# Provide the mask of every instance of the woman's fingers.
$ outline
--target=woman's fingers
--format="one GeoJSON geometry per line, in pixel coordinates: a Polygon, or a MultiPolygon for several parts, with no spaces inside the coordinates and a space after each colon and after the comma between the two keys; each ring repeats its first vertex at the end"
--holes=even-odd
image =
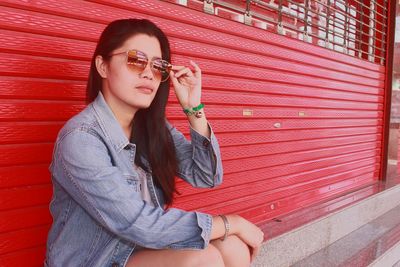
{"type": "Polygon", "coordinates": [[[254,260],[258,254],[260,250],[260,247],[259,246],[255,247],[248,246],[250,254],[250,262],[253,262],[254,260]]]}
{"type": "Polygon", "coordinates": [[[194,76],[197,78],[201,78],[201,70],[200,68],[194,61],[190,60],[190,64],[192,65],[194,69],[194,74],[190,68],[183,66],[174,65],[172,66],[172,70],[175,71],[175,77],[179,78],[181,76],[185,74],[186,75],[190,77],[194,76]]]}
{"type": "Polygon", "coordinates": [[[193,66],[195,71],[194,74],[197,78],[200,78],[201,76],[201,70],[200,68],[194,61],[190,60],[190,64],[193,66]]]}
{"type": "Polygon", "coordinates": [[[186,67],[184,66],[172,65],[172,68],[171,69],[175,71],[178,71],[186,67]]]}
{"type": "Polygon", "coordinates": [[[242,226],[238,234],[241,239],[252,248],[259,247],[262,243],[264,238],[264,234],[261,229],[254,224],[250,222],[243,218],[242,222],[242,226]]]}
{"type": "Polygon", "coordinates": [[[253,247],[255,248],[251,248],[251,261],[252,263],[258,254],[260,250],[260,247],[253,247]]]}
{"type": "Polygon", "coordinates": [[[176,78],[182,77],[181,76],[185,75],[189,77],[190,77],[194,76],[192,72],[188,67],[185,67],[177,71],[174,75],[176,78]]]}
{"type": "Polygon", "coordinates": [[[177,79],[174,75],[174,72],[171,70],[169,74],[170,74],[170,78],[173,84],[174,88],[175,88],[179,85],[179,81],[177,79]]]}
{"type": "Polygon", "coordinates": [[[175,65],[173,65],[169,73],[170,74],[170,78],[174,87],[175,93],[180,103],[187,104],[200,102],[201,94],[201,71],[198,65],[191,60],[190,63],[194,70],[194,74],[190,67],[175,65]]]}

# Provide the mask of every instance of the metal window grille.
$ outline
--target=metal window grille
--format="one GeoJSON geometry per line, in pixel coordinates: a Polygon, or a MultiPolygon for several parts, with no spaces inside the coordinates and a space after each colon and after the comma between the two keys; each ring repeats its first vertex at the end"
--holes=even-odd
{"type": "Polygon", "coordinates": [[[166,0],[165,1],[182,5],[212,14],[266,30],[271,31],[343,53],[381,64],[385,64],[388,0],[369,0],[365,1],[359,0],[272,0],[266,1],[256,0],[166,0]]]}

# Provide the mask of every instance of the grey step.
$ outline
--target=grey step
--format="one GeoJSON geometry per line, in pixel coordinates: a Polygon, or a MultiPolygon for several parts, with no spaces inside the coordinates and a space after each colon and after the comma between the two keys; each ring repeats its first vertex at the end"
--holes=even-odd
{"type": "Polygon", "coordinates": [[[290,266],[300,261],[326,247],[366,224],[372,221],[400,204],[400,185],[397,185],[338,211],[334,212],[323,217],[268,240],[263,244],[259,255],[251,266],[253,267],[281,267],[290,266]]]}
{"type": "Polygon", "coordinates": [[[337,241],[291,266],[294,267],[316,267],[322,266],[327,267],[364,266],[372,266],[376,267],[381,266],[392,266],[400,259],[400,255],[396,249],[396,245],[400,240],[400,205],[389,211],[372,221],[366,224],[337,241]]]}

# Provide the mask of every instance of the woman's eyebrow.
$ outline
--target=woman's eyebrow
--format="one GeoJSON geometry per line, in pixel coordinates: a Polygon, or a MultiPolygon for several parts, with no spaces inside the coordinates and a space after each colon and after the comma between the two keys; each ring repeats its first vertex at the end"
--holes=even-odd
{"type": "Polygon", "coordinates": [[[136,50],[144,54],[149,58],[147,59],[162,59],[162,56],[149,56],[149,54],[147,54],[147,53],[143,51],[138,49],[133,49],[136,50]]]}

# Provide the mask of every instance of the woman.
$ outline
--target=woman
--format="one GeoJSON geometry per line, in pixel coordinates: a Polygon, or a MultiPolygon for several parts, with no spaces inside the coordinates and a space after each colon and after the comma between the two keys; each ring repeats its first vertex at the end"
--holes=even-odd
{"type": "Polygon", "coordinates": [[[124,19],[115,21],[108,25],[101,36],[92,59],[87,89],[89,104],[83,111],[68,121],[58,135],[50,168],[53,185],[53,197],[50,207],[53,218],[53,224],[48,236],[45,266],[163,266],[248,266],[252,256],[256,255],[264,235],[258,227],[237,215],[226,215],[213,216],[198,212],[188,212],[170,207],[175,189],[174,177],[178,176],[195,187],[214,187],[222,182],[222,168],[218,143],[207,121],[201,101],[201,70],[193,61],[194,74],[189,67],[171,65],[169,43],[163,32],[149,20],[124,19]],[[187,141],[184,136],[165,119],[165,109],[169,93],[169,77],[172,82],[177,98],[187,117],[190,125],[191,142],[187,141]]]}

